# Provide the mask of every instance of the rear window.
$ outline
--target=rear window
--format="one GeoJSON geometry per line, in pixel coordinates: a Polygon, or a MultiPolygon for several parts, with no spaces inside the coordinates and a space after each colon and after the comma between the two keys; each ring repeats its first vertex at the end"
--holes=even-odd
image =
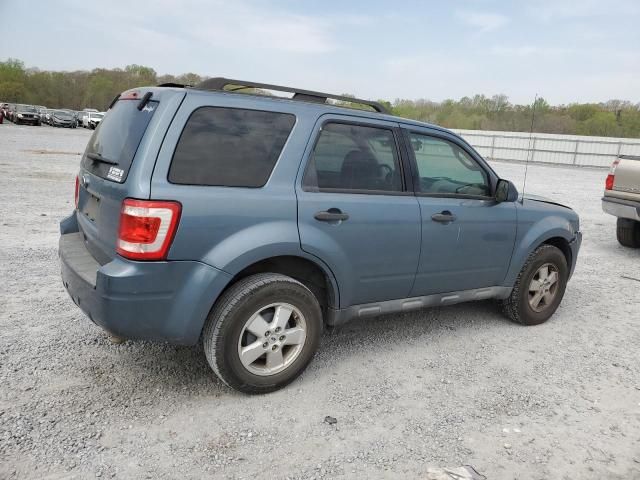
{"type": "Polygon", "coordinates": [[[140,102],[131,100],[119,100],[113,107],[99,124],[89,142],[82,160],[82,167],[91,173],[106,179],[121,183],[125,181],[137,149],[150,121],[158,106],[158,102],[150,100],[140,112],[137,107],[140,102]]]}
{"type": "Polygon", "coordinates": [[[295,118],[292,114],[219,107],[201,107],[192,113],[181,135],[172,160],[168,178],[171,183],[194,185],[240,187],[261,187],[265,185],[295,123],[295,118]]]}

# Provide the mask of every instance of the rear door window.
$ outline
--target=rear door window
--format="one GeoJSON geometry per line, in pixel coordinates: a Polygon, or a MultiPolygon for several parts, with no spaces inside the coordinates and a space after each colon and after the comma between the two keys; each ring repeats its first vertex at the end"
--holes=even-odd
{"type": "MultiPolygon", "coordinates": [[[[91,173],[103,178],[121,183],[125,181],[136,152],[149,123],[157,108],[159,102],[149,101],[142,110],[138,110],[139,101],[133,100],[118,100],[99,124],[90,140],[82,160],[82,166],[91,173]]],[[[83,115],[89,115],[85,111],[83,115]]]]}
{"type": "Polygon", "coordinates": [[[261,187],[265,185],[277,161],[295,123],[295,116],[285,113],[218,107],[201,107],[193,112],[186,124],[175,150],[169,172],[168,178],[171,183],[193,185],[241,187],[261,187]]]}
{"type": "Polygon", "coordinates": [[[331,191],[336,190],[356,192],[363,191],[402,191],[402,175],[395,138],[392,129],[342,123],[327,123],[321,130],[303,181],[305,187],[331,191]]]}

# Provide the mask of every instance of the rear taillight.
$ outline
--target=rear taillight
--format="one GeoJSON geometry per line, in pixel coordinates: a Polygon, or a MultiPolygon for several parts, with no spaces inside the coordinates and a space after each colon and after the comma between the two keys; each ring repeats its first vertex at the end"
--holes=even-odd
{"type": "Polygon", "coordinates": [[[75,189],[74,198],[75,206],[76,210],[78,208],[79,198],[79,176],[76,176],[75,181],[75,189]]]}
{"type": "Polygon", "coordinates": [[[174,201],[150,201],[130,199],[124,199],[121,210],[119,231],[117,243],[117,253],[126,258],[137,260],[162,260],[166,259],[169,249],[176,232],[181,212],[181,204],[174,201]]]}
{"type": "Polygon", "coordinates": [[[615,179],[615,172],[618,165],[620,161],[620,159],[616,159],[612,164],[608,175],[606,179],[605,185],[605,189],[608,190],[613,190],[615,179]]]}
{"type": "Polygon", "coordinates": [[[613,190],[614,183],[615,179],[615,176],[611,174],[609,174],[606,179],[605,185],[605,189],[608,190],[613,190]]]}

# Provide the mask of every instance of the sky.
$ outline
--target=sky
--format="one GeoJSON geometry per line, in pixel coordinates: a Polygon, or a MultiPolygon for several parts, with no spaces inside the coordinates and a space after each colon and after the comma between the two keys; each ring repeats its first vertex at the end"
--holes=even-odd
{"type": "Polygon", "coordinates": [[[17,57],[29,67],[51,70],[84,70],[121,67],[134,63],[154,68],[159,74],[192,72],[208,76],[220,76],[393,101],[398,98],[440,100],[478,94],[506,94],[513,103],[530,103],[536,93],[553,104],[621,99],[640,103],[640,0],[439,0],[370,0],[366,1],[308,0],[108,0],[0,0],[0,18],[4,19],[0,47],[0,61],[17,57]]]}

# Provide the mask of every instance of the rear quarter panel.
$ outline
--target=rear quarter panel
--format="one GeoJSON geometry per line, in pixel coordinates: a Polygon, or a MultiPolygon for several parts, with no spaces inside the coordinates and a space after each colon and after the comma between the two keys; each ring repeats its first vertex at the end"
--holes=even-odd
{"type": "Polygon", "coordinates": [[[253,263],[269,257],[281,255],[294,255],[305,256],[300,247],[297,223],[297,206],[294,181],[307,141],[317,116],[312,108],[300,103],[278,101],[277,105],[267,99],[221,94],[214,95],[204,92],[192,91],[187,94],[165,138],[157,160],[151,183],[151,192],[154,199],[178,200],[182,205],[182,214],[178,230],[169,254],[169,260],[194,260],[203,262],[233,275],[253,263]],[[266,185],[259,188],[246,188],[211,186],[197,186],[173,184],[168,181],[168,174],[173,154],[182,132],[192,112],[203,106],[224,107],[274,111],[294,114],[296,120],[292,131],[266,185]]]}

